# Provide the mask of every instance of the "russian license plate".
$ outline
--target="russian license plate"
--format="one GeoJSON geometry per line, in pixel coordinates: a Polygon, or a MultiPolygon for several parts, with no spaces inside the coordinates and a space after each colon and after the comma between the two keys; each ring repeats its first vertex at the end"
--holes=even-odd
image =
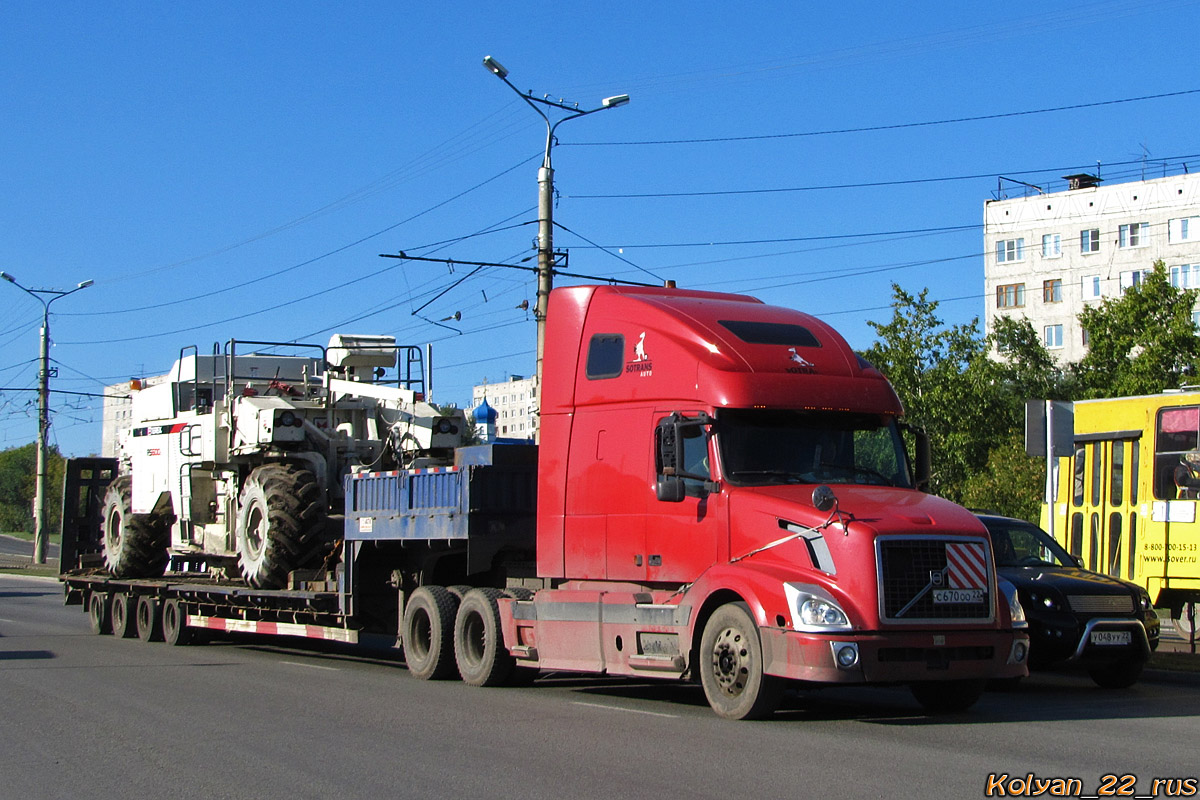
{"type": "Polygon", "coordinates": [[[935,604],[948,604],[981,603],[984,599],[984,590],[980,588],[978,589],[937,589],[933,590],[933,599],[935,604]]]}
{"type": "Polygon", "coordinates": [[[1108,645],[1129,645],[1132,641],[1132,634],[1128,631],[1092,631],[1090,635],[1090,640],[1093,645],[1107,646],[1108,645]]]}

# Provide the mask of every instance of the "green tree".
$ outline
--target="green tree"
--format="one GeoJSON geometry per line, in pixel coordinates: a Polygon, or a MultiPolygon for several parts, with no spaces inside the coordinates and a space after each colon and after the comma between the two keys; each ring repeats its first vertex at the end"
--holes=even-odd
{"type": "Polygon", "coordinates": [[[1023,432],[1013,432],[1007,439],[990,450],[985,467],[969,476],[963,486],[962,502],[969,507],[989,510],[1005,515],[1037,522],[1039,518],[1045,482],[1045,463],[1043,459],[1028,457],[1025,452],[1023,432]]]}
{"type": "MultiPolygon", "coordinates": [[[[32,503],[35,492],[36,478],[36,443],[31,443],[23,446],[0,451],[0,531],[33,533],[32,503]]],[[[61,503],[64,468],[64,462],[56,448],[50,448],[48,456],[48,495],[46,499],[47,523],[50,532],[58,532],[61,520],[61,503]]]]}
{"type": "Polygon", "coordinates": [[[1199,292],[1193,289],[1183,290],[1171,286],[1165,265],[1160,259],[1140,282],[1116,298],[1105,299],[1100,304],[1085,308],[1078,318],[1088,337],[1088,353],[1072,367],[1080,399],[1160,393],[1194,379],[1200,356],[1200,343],[1191,317],[1199,292]]]}

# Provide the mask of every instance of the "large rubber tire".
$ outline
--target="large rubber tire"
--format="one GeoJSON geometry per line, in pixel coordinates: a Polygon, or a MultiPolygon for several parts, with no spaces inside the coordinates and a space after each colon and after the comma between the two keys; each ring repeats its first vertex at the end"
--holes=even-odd
{"type": "Polygon", "coordinates": [[[111,617],[113,634],[119,638],[133,638],[137,636],[136,622],[135,618],[136,614],[135,606],[136,600],[132,595],[121,592],[116,592],[112,595],[111,604],[111,617]]]}
{"type": "Polygon", "coordinates": [[[405,659],[409,672],[421,680],[439,680],[452,678],[457,675],[454,645],[455,620],[459,604],[458,599],[445,588],[438,586],[424,586],[415,590],[408,599],[404,612],[402,626],[402,636],[405,659]]]}
{"type": "Polygon", "coordinates": [[[163,574],[169,562],[170,531],[166,521],[155,515],[133,514],[131,510],[132,479],[130,475],[121,475],[109,484],[105,494],[103,516],[102,547],[105,566],[115,577],[126,578],[157,577],[163,574]]]}
{"type": "Polygon", "coordinates": [[[987,679],[961,679],[944,681],[924,681],[911,684],[910,689],[914,697],[927,713],[934,714],[954,713],[966,711],[978,701],[987,687],[987,679]]]}
{"type": "Polygon", "coordinates": [[[164,640],[168,644],[175,646],[187,645],[193,641],[194,637],[192,629],[187,626],[185,610],[178,599],[170,598],[163,603],[162,610],[162,618],[161,622],[164,640]]]}
{"type": "Polygon", "coordinates": [[[163,637],[161,622],[161,605],[157,599],[150,595],[142,595],[137,598],[136,607],[136,630],[138,638],[143,642],[162,641],[163,637]]]}
{"type": "Polygon", "coordinates": [[[763,719],[773,714],[781,699],[784,681],[764,673],[763,653],[756,625],[746,603],[738,602],[720,606],[707,621],[702,634],[696,668],[709,704],[718,715],[728,719],[763,719]]]}
{"type": "Polygon", "coordinates": [[[236,544],[241,574],[252,587],[267,589],[285,588],[290,571],[319,565],[329,547],[323,536],[327,514],[321,502],[321,491],[313,472],[293,464],[268,464],[256,468],[247,478],[240,495],[236,532],[236,544]]]}
{"type": "Polygon", "coordinates": [[[477,588],[470,591],[464,596],[459,606],[454,625],[454,640],[455,656],[459,673],[465,683],[475,686],[493,686],[505,684],[512,675],[515,665],[515,660],[504,646],[498,603],[498,599],[505,596],[503,591],[493,588],[477,588]]]}
{"type": "Polygon", "coordinates": [[[90,626],[93,633],[100,635],[111,635],[113,631],[111,622],[110,609],[107,595],[103,592],[90,592],[88,596],[87,605],[90,626]]]}
{"type": "Polygon", "coordinates": [[[1122,689],[1127,688],[1135,684],[1143,671],[1144,663],[1141,659],[1131,659],[1100,667],[1096,667],[1089,670],[1089,674],[1093,681],[1099,686],[1106,689],[1122,689]]]}

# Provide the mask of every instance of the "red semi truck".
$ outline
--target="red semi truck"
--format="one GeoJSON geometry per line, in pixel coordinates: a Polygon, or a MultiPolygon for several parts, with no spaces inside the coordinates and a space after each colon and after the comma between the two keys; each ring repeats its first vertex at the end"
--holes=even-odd
{"type": "Polygon", "coordinates": [[[538,446],[461,447],[450,466],[380,472],[358,469],[345,476],[343,499],[330,515],[345,514],[341,563],[315,583],[296,572],[287,589],[263,589],[192,572],[119,579],[94,568],[64,573],[69,600],[86,603],[95,629],[182,643],[195,630],[249,631],[355,641],[372,632],[396,637],[411,672],[425,679],[458,677],[475,686],[528,680],[542,670],[698,680],[716,714],[737,719],[769,716],[787,685],[906,684],[929,711],[964,710],[977,700],[987,680],[1025,675],[1028,639],[1016,593],[996,578],[988,535],[972,513],[920,490],[925,467],[908,459],[901,424],[901,405],[885,377],[855,354],[837,332],[812,316],[737,295],[664,288],[589,286],[554,289],[548,313],[538,446]]]}

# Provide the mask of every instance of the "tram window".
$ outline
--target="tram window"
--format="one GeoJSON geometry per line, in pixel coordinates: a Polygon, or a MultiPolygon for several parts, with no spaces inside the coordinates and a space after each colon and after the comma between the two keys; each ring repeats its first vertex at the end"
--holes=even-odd
{"type": "Polygon", "coordinates": [[[1108,574],[1114,577],[1120,577],[1121,534],[1122,524],[1122,514],[1118,512],[1112,512],[1109,517],[1108,536],[1108,574]]]}
{"type": "Polygon", "coordinates": [[[1100,515],[1097,513],[1092,513],[1090,519],[1090,551],[1087,558],[1089,570],[1098,571],[1098,553],[1100,549],[1100,515]]]}
{"type": "Polygon", "coordinates": [[[1135,558],[1137,543],[1137,514],[1130,514],[1130,520],[1126,559],[1127,561],[1127,579],[1133,580],[1135,576],[1135,558]]]}
{"type": "Polygon", "coordinates": [[[1086,464],[1086,448],[1081,446],[1075,450],[1073,479],[1073,502],[1074,506],[1079,507],[1083,505],[1084,499],[1084,487],[1086,464]]]}
{"type": "Polygon", "coordinates": [[[1176,468],[1181,465],[1186,454],[1200,450],[1200,406],[1161,409],[1158,414],[1155,439],[1154,473],[1153,480],[1154,496],[1158,499],[1177,499],[1179,494],[1174,477],[1176,468]]]}
{"type": "Polygon", "coordinates": [[[1077,512],[1072,515],[1069,548],[1071,555],[1078,557],[1082,555],[1082,545],[1083,517],[1082,513],[1077,512]]]}
{"type": "Polygon", "coordinates": [[[1135,507],[1138,502],[1139,470],[1139,461],[1140,441],[1136,441],[1131,444],[1130,453],[1129,485],[1130,489],[1130,505],[1135,507]]]}
{"type": "Polygon", "coordinates": [[[1101,491],[1101,486],[1103,471],[1103,462],[1102,451],[1100,442],[1094,442],[1091,447],[1093,464],[1092,467],[1091,502],[1093,506],[1099,506],[1102,500],[1101,491]]]}
{"type": "Polygon", "coordinates": [[[1125,441],[1114,441],[1112,445],[1110,472],[1110,505],[1117,506],[1122,504],[1124,497],[1124,463],[1125,441]]]}

